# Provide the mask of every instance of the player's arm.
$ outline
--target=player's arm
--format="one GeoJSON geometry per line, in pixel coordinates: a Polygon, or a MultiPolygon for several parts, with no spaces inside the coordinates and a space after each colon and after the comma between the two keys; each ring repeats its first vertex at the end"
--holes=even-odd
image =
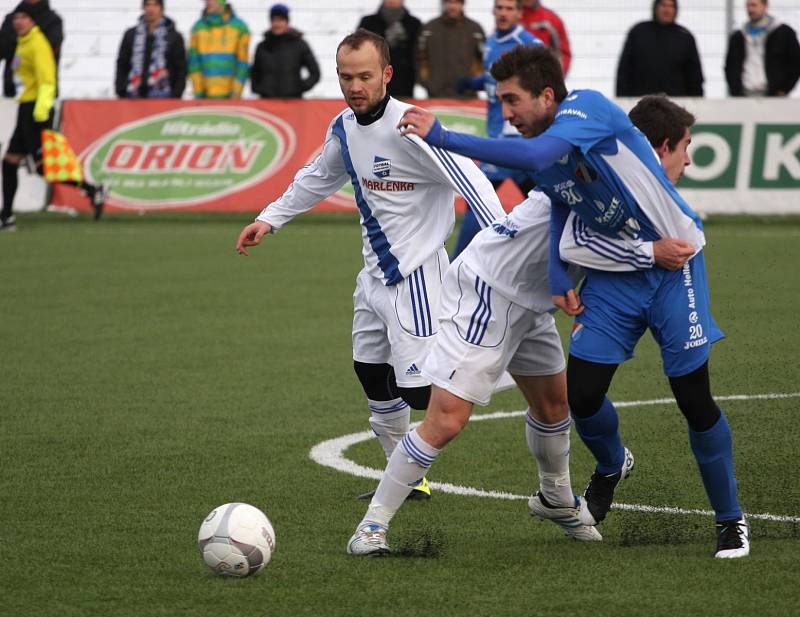
{"type": "Polygon", "coordinates": [[[569,315],[574,316],[579,314],[584,310],[572,279],[568,273],[568,265],[561,257],[559,247],[560,239],[570,213],[569,207],[557,200],[552,200],[550,215],[550,245],[548,269],[548,274],[553,304],[569,315]]]}
{"type": "Polygon", "coordinates": [[[461,195],[466,201],[467,205],[474,214],[481,228],[487,227],[495,220],[505,216],[505,212],[493,187],[486,177],[471,159],[436,148],[430,146],[414,135],[404,138],[419,148],[421,153],[420,162],[422,167],[429,170],[439,182],[450,185],[454,191],[461,195]]]}
{"type": "Polygon", "coordinates": [[[626,272],[651,269],[656,266],[670,270],[680,269],[696,252],[694,246],[688,242],[675,238],[666,238],[653,241],[646,241],[628,236],[623,232],[614,237],[596,232],[587,226],[574,212],[570,212],[560,238],[559,249],[560,258],[572,264],[605,271],[626,272]]]}
{"type": "Polygon", "coordinates": [[[280,198],[266,207],[258,216],[254,222],[246,226],[239,235],[236,246],[237,253],[248,255],[247,247],[258,245],[265,235],[276,231],[296,216],[311,209],[320,201],[328,197],[342,186],[348,177],[342,157],[338,139],[329,132],[326,141],[320,154],[313,162],[298,171],[292,182],[280,198]]]}
{"type": "Polygon", "coordinates": [[[413,106],[405,112],[398,127],[403,135],[417,135],[432,147],[455,152],[464,156],[500,166],[536,172],[546,169],[571,151],[572,145],[564,139],[547,135],[541,135],[533,138],[515,140],[511,147],[507,139],[479,137],[451,131],[444,128],[431,112],[413,106]]]}

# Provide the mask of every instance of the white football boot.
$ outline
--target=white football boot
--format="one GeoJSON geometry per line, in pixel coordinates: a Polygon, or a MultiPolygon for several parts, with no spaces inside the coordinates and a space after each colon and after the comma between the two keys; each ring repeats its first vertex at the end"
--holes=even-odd
{"type": "Polygon", "coordinates": [[[372,522],[368,522],[360,525],[350,539],[347,545],[347,553],[353,555],[380,555],[387,554],[391,552],[386,540],[387,528],[372,522]]]}
{"type": "Polygon", "coordinates": [[[558,525],[567,536],[583,541],[602,541],[602,536],[595,527],[582,524],[580,517],[580,498],[575,495],[575,504],[571,507],[560,507],[550,505],[541,493],[537,492],[529,500],[528,505],[530,514],[544,520],[549,520],[558,525]]]}

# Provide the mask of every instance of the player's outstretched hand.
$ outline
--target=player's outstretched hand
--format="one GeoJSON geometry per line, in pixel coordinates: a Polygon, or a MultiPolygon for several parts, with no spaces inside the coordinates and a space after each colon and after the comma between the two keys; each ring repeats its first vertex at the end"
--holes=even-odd
{"type": "Polygon", "coordinates": [[[657,265],[665,269],[673,271],[682,268],[687,261],[695,254],[695,247],[691,244],[683,240],[671,238],[658,240],[653,243],[654,260],[657,265]]]}
{"type": "Polygon", "coordinates": [[[259,244],[264,236],[270,232],[272,228],[268,223],[257,221],[244,227],[239,236],[237,241],[236,248],[237,253],[247,256],[249,255],[246,247],[255,246],[259,244]]]}
{"type": "Polygon", "coordinates": [[[436,121],[435,115],[424,109],[417,107],[412,107],[406,110],[399,123],[398,128],[402,136],[414,134],[424,139],[428,134],[436,121]]]}
{"type": "Polygon", "coordinates": [[[585,307],[582,304],[579,296],[574,289],[570,289],[565,296],[552,296],[553,304],[562,311],[571,316],[575,316],[583,312],[585,307]]]}

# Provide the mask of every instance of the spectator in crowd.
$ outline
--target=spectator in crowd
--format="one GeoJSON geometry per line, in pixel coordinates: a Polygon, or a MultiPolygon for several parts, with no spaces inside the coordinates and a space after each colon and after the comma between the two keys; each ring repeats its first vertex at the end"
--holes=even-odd
{"type": "Polygon", "coordinates": [[[196,98],[212,98],[217,99],[240,98],[249,73],[249,47],[250,35],[247,25],[234,14],[233,7],[225,0],[205,0],[205,9],[201,17],[192,28],[188,57],[188,71],[196,98]]]}
{"type": "Polygon", "coordinates": [[[443,11],[441,15],[424,25],[419,40],[418,63],[419,83],[424,86],[430,98],[475,98],[476,93],[472,91],[457,92],[456,85],[458,78],[465,76],[479,76],[483,73],[482,60],[485,37],[482,27],[476,22],[466,17],[464,13],[464,0],[442,0],[443,11]]]}
{"type": "Polygon", "coordinates": [[[0,61],[6,61],[3,76],[3,95],[10,98],[17,95],[13,74],[12,62],[17,45],[17,36],[12,21],[13,15],[21,9],[25,11],[34,21],[49,42],[54,55],[57,70],[61,48],[64,39],[62,18],[54,11],[50,9],[49,0],[22,0],[12,12],[6,15],[0,30],[0,61]]]}
{"type": "Polygon", "coordinates": [[[177,31],[173,21],[164,15],[164,0],[143,0],[143,13],[137,25],[127,30],[123,37],[117,59],[115,89],[117,96],[121,98],[181,98],[185,87],[187,70],[184,44],[182,35],[177,31]]]}
{"type": "Polygon", "coordinates": [[[703,96],[703,75],[699,56],[694,37],[688,30],[676,23],[678,8],[677,0],[655,0],[653,6],[653,20],[636,24],[628,33],[619,62],[617,74],[616,95],[630,97],[661,93],[671,96],[703,96]]]}
{"type": "MultiPolygon", "coordinates": [[[[496,30],[487,38],[483,60],[484,74],[476,78],[461,78],[458,82],[458,90],[485,90],[488,97],[486,130],[489,137],[517,138],[521,135],[503,116],[502,103],[496,95],[496,81],[491,73],[491,66],[504,54],[520,45],[543,45],[542,41],[522,27],[520,23],[522,12],[522,0],[495,0],[493,10],[496,30]]],[[[481,168],[496,190],[508,179],[515,183],[525,196],[535,185],[527,172],[498,167],[492,164],[482,163],[481,168]]],[[[476,217],[468,209],[465,213],[452,258],[454,259],[462,252],[480,229],[476,217]]]]}
{"type": "Polygon", "coordinates": [[[256,50],[250,76],[253,91],[263,98],[299,98],[320,80],[320,72],[318,64],[308,44],[304,39],[302,33],[289,25],[289,7],[284,4],[274,4],[270,10],[270,29],[265,32],[263,41],[259,43],[256,50]],[[303,70],[308,74],[303,77],[303,70]]]}
{"type": "Polygon", "coordinates": [[[561,62],[564,75],[566,76],[571,62],[571,54],[570,45],[565,26],[560,17],[553,11],[543,6],[539,0],[523,0],[523,9],[521,23],[524,28],[542,41],[561,62]]]}
{"type": "Polygon", "coordinates": [[[778,21],[771,15],[767,13],[768,4],[767,0],[746,0],[746,7],[749,19],[742,29],[733,33],[729,39],[725,65],[725,73],[730,95],[735,96],[786,96],[791,92],[800,77],[800,47],[795,31],[789,26],[778,21]]]}
{"type": "Polygon", "coordinates": [[[382,36],[388,42],[390,50],[390,62],[394,71],[392,80],[388,83],[388,95],[395,97],[412,97],[417,72],[416,61],[417,43],[422,26],[421,21],[410,14],[403,4],[403,0],[383,0],[377,13],[363,17],[358,26],[382,36]]]}
{"type": "MultiPolygon", "coordinates": [[[[17,43],[13,57],[14,79],[19,84],[17,122],[6,152],[2,160],[2,209],[0,213],[0,232],[16,231],[16,221],[13,212],[13,204],[18,186],[18,168],[24,162],[28,163],[30,170],[42,173],[42,130],[52,129],[54,104],[56,93],[56,67],[54,54],[48,40],[34,21],[37,9],[22,3],[15,8],[12,19],[12,25],[16,33],[17,43]]],[[[95,210],[95,218],[99,218],[102,213],[107,188],[83,182],[69,182],[84,190],[89,197],[95,210]]]]}

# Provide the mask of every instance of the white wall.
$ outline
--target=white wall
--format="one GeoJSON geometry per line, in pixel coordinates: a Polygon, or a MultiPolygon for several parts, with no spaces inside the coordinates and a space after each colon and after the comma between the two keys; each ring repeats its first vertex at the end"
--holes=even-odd
{"type": "MultiPolygon", "coordinates": [[[[113,79],[116,54],[123,31],[134,24],[140,12],[141,0],[50,0],[52,6],[64,17],[66,37],[62,57],[61,83],[63,96],[69,98],[113,97],[113,79]]],[[[568,87],[595,88],[607,94],[613,94],[616,65],[626,32],[635,23],[650,17],[652,0],[549,0],[546,5],[560,14],[566,24],[573,48],[573,65],[568,78],[568,87]]],[[[309,94],[314,97],[331,98],[340,96],[335,77],[334,51],[339,40],[355,28],[361,15],[375,12],[381,0],[282,0],[291,6],[291,24],[305,33],[321,65],[322,80],[309,94]]],[[[722,70],[727,39],[725,28],[725,10],[728,0],[679,0],[679,22],[691,30],[697,39],[706,78],[705,91],[709,98],[726,96],[726,89],[722,70]]],[[[253,34],[252,49],[257,44],[267,26],[267,14],[271,0],[231,0],[236,11],[248,24],[253,34]]],[[[166,13],[175,20],[186,38],[203,5],[201,0],[165,0],[166,13]]],[[[796,30],[800,30],[800,2],[796,0],[770,0],[771,12],[796,30]]],[[[488,33],[493,29],[492,0],[466,0],[466,10],[468,15],[482,24],[488,33]]],[[[406,0],[406,7],[425,22],[438,14],[440,4],[435,0],[406,0]]],[[[735,23],[740,25],[746,18],[743,0],[734,0],[735,23]]],[[[0,8],[10,11],[19,0],[2,0],[0,8]]],[[[799,86],[793,96],[800,96],[799,86]]]]}

